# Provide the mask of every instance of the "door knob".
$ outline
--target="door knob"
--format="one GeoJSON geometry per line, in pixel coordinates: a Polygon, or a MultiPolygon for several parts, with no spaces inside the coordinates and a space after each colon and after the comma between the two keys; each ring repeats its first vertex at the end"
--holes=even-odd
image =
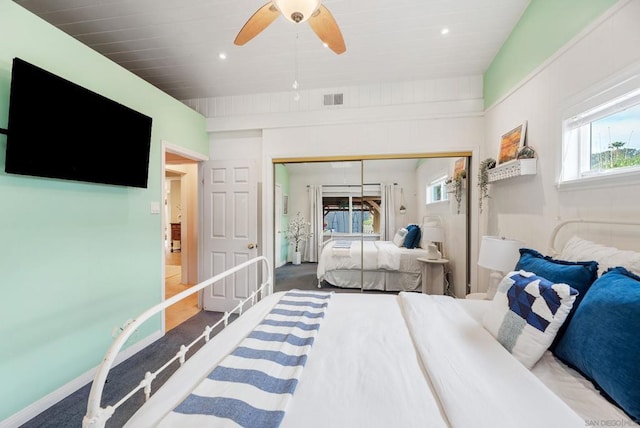
{"type": "Polygon", "coordinates": [[[248,249],[252,249],[257,248],[257,244],[253,243],[250,243],[247,245],[248,249]]]}

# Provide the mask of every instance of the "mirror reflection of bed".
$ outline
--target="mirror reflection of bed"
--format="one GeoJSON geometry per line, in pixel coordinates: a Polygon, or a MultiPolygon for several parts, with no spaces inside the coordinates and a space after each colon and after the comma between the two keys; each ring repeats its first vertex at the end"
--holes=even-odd
{"type": "Polygon", "coordinates": [[[443,183],[453,172],[455,163],[461,156],[456,154],[439,156],[424,155],[415,157],[353,160],[274,163],[275,182],[287,199],[287,214],[276,220],[276,228],[286,232],[288,223],[299,211],[310,226],[310,230],[317,231],[303,246],[301,265],[292,265],[292,250],[285,238],[276,253],[280,252],[284,264],[275,267],[275,290],[296,288],[309,289],[316,287],[342,292],[377,292],[422,291],[425,266],[418,260],[427,257],[428,241],[417,239],[415,248],[393,244],[396,232],[415,224],[422,232],[424,224],[438,224],[444,231],[444,242],[435,244],[447,261],[444,265],[447,294],[462,296],[466,295],[468,280],[468,196],[465,190],[459,207],[452,194],[447,194],[443,183]],[[431,199],[436,186],[443,201],[431,199]]]}

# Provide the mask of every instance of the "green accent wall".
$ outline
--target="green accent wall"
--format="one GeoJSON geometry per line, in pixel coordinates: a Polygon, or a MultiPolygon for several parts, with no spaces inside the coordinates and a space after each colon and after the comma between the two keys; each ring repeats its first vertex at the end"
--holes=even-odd
{"type": "MultiPolygon", "coordinates": [[[[204,155],[208,154],[208,139],[204,117],[11,1],[0,0],[0,128],[7,128],[12,59],[16,56],[137,110],[153,118],[148,189],[103,185],[5,174],[6,136],[0,134],[0,272],[2,285],[0,335],[2,342],[0,349],[0,421],[8,418],[99,365],[112,339],[112,330],[164,298],[162,216],[150,214],[151,202],[163,202],[163,182],[161,163],[162,140],[204,155]]],[[[157,317],[133,336],[131,343],[139,341],[162,327],[157,317]]],[[[114,142],[113,147],[97,147],[97,157],[103,150],[127,150],[114,142]]],[[[59,136],[52,130],[50,143],[55,144],[59,136]]],[[[32,118],[34,126],[38,126],[38,116],[32,118]]]]}
{"type": "Polygon", "coordinates": [[[528,7],[509,37],[493,60],[484,75],[484,98],[485,108],[491,106],[522,80],[608,9],[615,4],[618,0],[532,0],[528,7]]]}
{"type": "MultiPolygon", "coordinates": [[[[275,164],[275,183],[281,186],[283,196],[288,196],[290,192],[290,187],[289,174],[284,164],[275,164]]],[[[281,240],[282,244],[279,250],[281,255],[281,260],[287,260],[289,243],[283,232],[283,239],[281,240]]],[[[285,215],[283,214],[280,220],[280,230],[284,232],[284,231],[288,230],[289,224],[289,215],[285,215]]]]}

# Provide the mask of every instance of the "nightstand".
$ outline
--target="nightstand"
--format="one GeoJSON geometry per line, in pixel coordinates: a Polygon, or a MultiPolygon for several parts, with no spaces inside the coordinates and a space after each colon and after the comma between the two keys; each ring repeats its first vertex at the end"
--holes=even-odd
{"type": "Polygon", "coordinates": [[[422,292],[425,294],[445,295],[445,268],[449,261],[443,258],[437,259],[417,258],[418,261],[423,263],[422,274],[422,292]]]}

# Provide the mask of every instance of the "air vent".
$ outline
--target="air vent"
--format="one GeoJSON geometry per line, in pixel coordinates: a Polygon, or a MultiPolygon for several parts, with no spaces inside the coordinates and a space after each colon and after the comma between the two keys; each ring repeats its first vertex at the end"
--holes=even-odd
{"type": "Polygon", "coordinates": [[[343,93],[337,93],[335,94],[325,94],[324,97],[324,106],[341,105],[343,105],[343,93]]]}

